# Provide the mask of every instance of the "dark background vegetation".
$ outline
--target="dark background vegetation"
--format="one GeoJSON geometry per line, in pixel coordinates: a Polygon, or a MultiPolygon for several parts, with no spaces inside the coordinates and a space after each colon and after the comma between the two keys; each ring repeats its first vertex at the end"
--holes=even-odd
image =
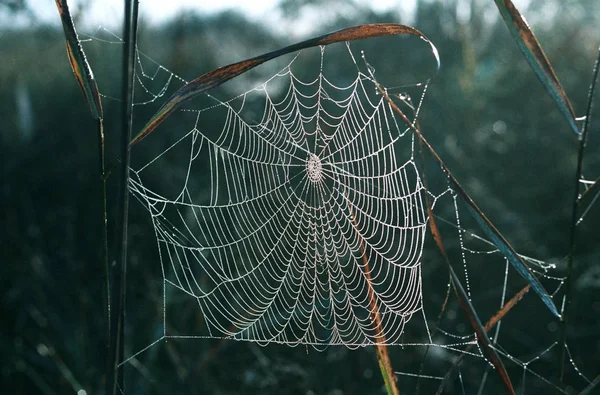
{"type": "MultiPolygon", "coordinates": [[[[103,269],[101,258],[100,188],[95,127],[67,61],[63,33],[55,24],[46,27],[31,16],[31,27],[0,26],[0,287],[2,294],[0,333],[0,387],[3,393],[43,394],[102,393],[105,365],[105,307],[103,269]]],[[[379,15],[360,2],[282,1],[281,10],[290,21],[312,7],[329,16],[319,22],[317,34],[360,23],[383,22],[411,23],[436,43],[443,67],[428,92],[421,116],[421,129],[472,197],[520,253],[558,264],[558,276],[564,276],[577,147],[577,139],[525,61],[491,1],[420,1],[414,20],[407,20],[401,8],[379,15]],[[464,18],[458,7],[470,8],[470,17],[464,18]]],[[[336,346],[320,352],[302,347],[261,346],[247,343],[186,340],[162,342],[126,366],[127,394],[280,393],[349,394],[382,393],[382,383],[373,348],[352,351],[336,346]]],[[[208,16],[186,13],[160,27],[141,25],[140,47],[166,67],[189,79],[219,66],[292,43],[299,37],[277,33],[234,12],[208,16]]],[[[596,0],[568,1],[532,1],[521,11],[527,16],[574,105],[577,115],[583,114],[595,51],[600,43],[600,3],[596,0]]],[[[595,205],[579,228],[574,282],[575,286],[569,344],[575,363],[589,379],[600,373],[600,241],[597,228],[600,211],[595,205]]],[[[161,334],[162,284],[154,237],[144,212],[133,202],[130,244],[126,354],[130,354],[161,334]]],[[[523,362],[536,357],[559,336],[557,325],[532,293],[504,321],[499,344],[523,362]]],[[[424,301],[429,316],[434,320],[446,290],[448,274],[431,242],[423,257],[424,301]]],[[[118,49],[89,45],[86,49],[103,93],[113,90],[108,81],[119,81],[118,49]]],[[[461,367],[462,384],[456,374],[446,388],[446,393],[475,394],[488,364],[479,357],[461,367]]],[[[393,347],[390,352],[395,371],[418,373],[425,349],[393,347]]],[[[593,121],[583,175],[594,180],[600,173],[600,121],[593,121]]],[[[524,394],[553,392],[553,387],[505,361],[515,384],[524,394]]],[[[109,158],[115,157],[119,121],[118,102],[104,100],[109,158]]],[[[470,266],[471,281],[485,283],[494,269],[496,289],[502,289],[503,260],[482,261],[479,268],[470,266]]],[[[530,367],[551,382],[558,382],[558,346],[530,367]]],[[[0,1],[1,11],[15,15],[32,15],[29,2],[0,1]]],[[[452,355],[427,364],[426,374],[441,376],[449,369],[452,355]]],[[[483,292],[475,300],[488,318],[498,308],[499,298],[487,300],[483,292]]],[[[581,390],[587,383],[571,368],[567,370],[568,390],[581,390]]],[[[415,393],[415,379],[399,375],[401,393],[415,393]]],[[[114,219],[116,181],[109,180],[109,219],[114,219]]],[[[483,393],[503,393],[503,387],[493,373],[483,393]]],[[[155,107],[136,109],[138,123],[143,124],[155,107]]],[[[437,384],[422,380],[421,393],[432,393],[437,384]]],[[[161,138],[155,138],[149,150],[162,150],[161,138]]],[[[414,53],[415,64],[430,54],[414,53]]],[[[562,287],[554,300],[559,306],[562,287]]]]}

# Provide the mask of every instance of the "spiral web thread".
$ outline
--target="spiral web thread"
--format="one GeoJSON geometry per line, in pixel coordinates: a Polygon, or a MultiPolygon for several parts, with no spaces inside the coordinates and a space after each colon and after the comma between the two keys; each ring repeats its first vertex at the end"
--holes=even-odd
{"type": "MultiPolygon", "coordinates": [[[[440,381],[449,365],[441,369],[435,361],[450,361],[458,355],[467,357],[458,374],[479,364],[486,371],[477,384],[483,390],[489,371],[489,363],[477,345],[476,336],[455,319],[460,312],[446,303],[433,328],[429,329],[438,311],[425,313],[421,262],[428,221],[424,199],[428,196],[438,224],[450,226],[459,249],[465,287],[474,304],[488,297],[491,290],[469,280],[485,264],[485,274],[495,276],[498,308],[503,307],[510,295],[510,266],[493,244],[462,223],[461,208],[454,191],[447,185],[436,191],[425,187],[415,160],[415,136],[376,91],[373,70],[348,47],[347,56],[357,71],[355,80],[337,86],[324,71],[324,48],[320,49],[320,69],[316,78],[300,79],[294,66],[300,56],[259,86],[225,102],[207,94],[211,103],[199,109],[183,110],[183,115],[193,115],[192,128],[159,154],[132,171],[130,190],[151,215],[163,276],[163,319],[161,336],[127,357],[121,364],[135,363],[140,355],[166,339],[216,338],[291,345],[306,344],[320,350],[334,344],[353,348],[379,343],[430,348],[433,371],[425,370],[395,372],[401,376],[440,381]],[[174,332],[170,323],[183,301],[192,302],[204,322],[174,332]],[[404,328],[415,313],[419,336],[405,337],[404,328]],[[170,187],[161,192],[152,186],[157,176],[171,179],[170,187]],[[184,172],[165,176],[164,170],[173,163],[184,172]],[[497,274],[489,274],[492,261],[497,274]]],[[[526,352],[501,346],[503,327],[500,322],[490,334],[497,352],[523,372],[519,384],[524,389],[534,377],[547,388],[565,393],[535,367],[559,352],[559,342],[535,343],[526,352]]],[[[159,102],[186,81],[146,55],[138,51],[136,77],[136,108],[159,102]]],[[[523,256],[537,275],[554,284],[553,296],[559,294],[564,278],[554,274],[555,265],[523,256]]],[[[411,103],[409,94],[389,94],[402,103],[412,123],[416,121],[428,83],[410,85],[420,91],[418,104],[411,103]]],[[[122,40],[100,27],[85,43],[122,44],[122,40]]],[[[592,381],[578,366],[568,347],[570,366],[585,386],[592,381]]],[[[110,94],[103,94],[104,100],[113,100],[110,94]]],[[[531,332],[525,325],[520,333],[531,332]]]]}
{"type": "MultiPolygon", "coordinates": [[[[257,88],[235,98],[198,111],[194,128],[176,143],[189,147],[188,171],[179,194],[173,200],[148,190],[142,182],[146,166],[134,172],[131,190],[142,201],[152,215],[167,286],[175,287],[196,300],[205,320],[206,336],[289,344],[362,346],[377,343],[395,344],[399,342],[406,322],[422,308],[420,263],[426,227],[423,185],[414,161],[414,140],[408,129],[396,119],[385,99],[376,93],[372,77],[360,72],[348,86],[336,86],[321,71],[313,81],[302,81],[293,73],[294,60],[285,69],[257,88]],[[199,172],[209,172],[210,194],[201,202],[189,189],[189,179],[199,172]],[[263,113],[253,122],[244,115],[259,96],[263,113]],[[270,86],[283,80],[288,84],[282,99],[271,96],[270,86]],[[222,120],[217,132],[203,129],[204,119],[216,119],[222,120]],[[409,148],[400,153],[399,144],[409,148]]],[[[325,49],[321,47],[321,68],[325,49]]]]}

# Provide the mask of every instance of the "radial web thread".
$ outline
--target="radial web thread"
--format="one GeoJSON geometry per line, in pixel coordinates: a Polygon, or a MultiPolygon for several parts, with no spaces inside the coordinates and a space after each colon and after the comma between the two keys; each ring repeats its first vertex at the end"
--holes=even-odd
{"type": "Polygon", "coordinates": [[[134,172],[130,189],[151,214],[158,243],[166,286],[177,288],[195,301],[205,320],[202,336],[294,344],[362,346],[377,343],[398,344],[406,322],[422,308],[420,261],[426,229],[425,190],[414,160],[414,138],[406,124],[395,115],[383,97],[377,93],[372,74],[363,73],[348,47],[348,55],[358,71],[355,79],[345,86],[336,85],[322,72],[324,48],[321,48],[321,71],[314,80],[303,80],[294,73],[295,60],[265,83],[227,102],[208,96],[216,103],[195,112],[195,126],[161,156],[172,150],[188,153],[187,171],[176,196],[165,196],[145,187],[145,172],[159,157],[134,172]],[[190,186],[201,178],[207,187],[202,194],[190,186]]]}

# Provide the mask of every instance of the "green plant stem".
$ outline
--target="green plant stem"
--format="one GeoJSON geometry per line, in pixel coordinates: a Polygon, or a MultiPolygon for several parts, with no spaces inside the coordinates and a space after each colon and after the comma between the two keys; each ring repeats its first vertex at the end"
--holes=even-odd
{"type": "Polygon", "coordinates": [[[102,260],[104,268],[105,298],[106,305],[105,310],[106,327],[105,340],[107,368],[110,366],[110,362],[111,322],[111,312],[110,308],[111,304],[110,281],[109,253],[108,248],[108,226],[107,203],[107,180],[104,175],[105,169],[105,151],[104,138],[103,119],[97,119],[98,131],[99,165],[101,184],[102,216],[102,260]]]}
{"type": "Polygon", "coordinates": [[[137,34],[138,0],[125,0],[124,40],[125,44],[123,49],[122,118],[121,153],[121,172],[119,198],[118,227],[117,231],[118,253],[112,267],[112,309],[117,312],[117,317],[111,320],[111,332],[110,367],[108,372],[107,389],[106,393],[116,395],[118,389],[119,393],[124,390],[124,376],[123,369],[119,369],[119,364],[124,358],[124,336],[125,318],[127,241],[129,198],[128,188],[130,155],[129,144],[131,139],[132,131],[133,88],[134,84],[135,54],[137,34]]]}
{"type": "Polygon", "coordinates": [[[562,314],[563,319],[561,332],[562,346],[560,361],[560,381],[562,384],[564,377],[564,370],[566,355],[566,346],[569,310],[571,302],[572,282],[572,277],[574,262],[574,257],[577,234],[577,227],[580,198],[580,183],[582,175],[584,154],[588,136],[588,132],[592,114],[592,109],[595,89],[598,73],[600,66],[600,47],[592,72],[592,80],[589,88],[586,112],[582,128],[582,132],[579,136],[579,146],[577,164],[575,175],[575,185],[569,239],[569,246],[568,263],[565,290],[564,308],[562,314]]]}

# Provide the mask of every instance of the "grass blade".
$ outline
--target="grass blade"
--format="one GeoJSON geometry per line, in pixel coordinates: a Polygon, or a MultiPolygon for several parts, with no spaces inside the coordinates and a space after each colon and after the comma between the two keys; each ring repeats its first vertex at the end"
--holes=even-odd
{"type": "Polygon", "coordinates": [[[485,325],[485,330],[488,331],[494,327],[523,297],[530,290],[531,286],[528,284],[523,288],[509,300],[509,302],[504,305],[495,315],[491,317],[485,325]]]}
{"type": "MultiPolygon", "coordinates": [[[[444,248],[440,233],[436,224],[431,208],[428,203],[429,224],[435,241],[439,249],[447,264],[455,291],[458,300],[470,323],[476,334],[480,344],[487,354],[490,360],[494,366],[505,386],[510,394],[515,394],[514,388],[502,361],[493,347],[490,339],[487,334],[488,328],[483,326],[473,306],[470,301],[468,296],[450,263],[449,259],[444,248]]],[[[500,311],[505,311],[502,315],[512,308],[514,304],[500,311]]]]}
{"type": "Polygon", "coordinates": [[[103,118],[103,112],[98,88],[92,71],[77,35],[73,21],[66,0],[55,0],[58,11],[60,15],[66,40],[67,54],[74,74],[87,102],[94,119],[99,120],[103,118]]]}
{"type": "MultiPolygon", "coordinates": [[[[367,24],[344,29],[300,42],[256,57],[213,70],[190,82],[175,92],[159,109],[136,137],[131,141],[131,145],[140,141],[154,130],[172,113],[189,100],[208,91],[265,62],[286,54],[313,47],[341,42],[385,36],[406,34],[418,36],[429,42],[421,32],[408,26],[396,24],[367,24]]],[[[435,52],[437,57],[437,51],[432,47],[435,52]]]]}
{"type": "Polygon", "coordinates": [[[488,355],[498,374],[502,380],[506,388],[510,394],[515,394],[514,388],[502,361],[492,345],[492,343],[488,335],[467,295],[451,265],[448,265],[452,279],[453,285],[458,299],[472,327],[475,331],[479,342],[488,355]]]}
{"type": "Polygon", "coordinates": [[[553,314],[558,318],[562,318],[559,313],[550,296],[538,279],[534,276],[529,268],[508,242],[483,213],[475,204],[455,179],[453,183],[460,195],[467,204],[468,209],[485,234],[498,248],[509,261],[518,273],[527,281],[553,314]]]}
{"type": "MultiPolygon", "coordinates": [[[[517,304],[530,289],[531,285],[527,285],[516,294],[493,316],[487,321],[483,328],[488,332],[517,304]]],[[[446,383],[449,379],[454,371],[460,364],[464,358],[468,354],[463,354],[454,360],[453,364],[444,377],[438,389],[437,394],[441,394],[446,383]]],[[[469,351],[475,346],[471,345],[465,349],[466,353],[469,351]]]]}
{"type": "Polygon", "coordinates": [[[572,130],[577,134],[581,133],[577,125],[574,111],[568,98],[541,46],[522,15],[514,5],[511,0],[494,0],[507,27],[523,53],[527,61],[560,110],[567,120],[572,130]]]}
{"type": "MultiPolygon", "coordinates": [[[[564,376],[564,369],[567,351],[567,329],[569,322],[569,313],[571,301],[571,292],[575,251],[575,247],[577,236],[577,228],[579,212],[581,179],[583,172],[583,160],[591,122],[594,95],[600,69],[600,46],[592,71],[592,77],[588,92],[588,96],[586,112],[583,125],[582,133],[579,139],[579,144],[577,164],[575,175],[575,182],[570,231],[569,240],[569,247],[568,264],[566,280],[563,312],[564,318],[562,329],[562,349],[560,361],[560,377],[562,383],[564,376]]],[[[594,185],[587,190],[594,188],[594,185]]]]}

